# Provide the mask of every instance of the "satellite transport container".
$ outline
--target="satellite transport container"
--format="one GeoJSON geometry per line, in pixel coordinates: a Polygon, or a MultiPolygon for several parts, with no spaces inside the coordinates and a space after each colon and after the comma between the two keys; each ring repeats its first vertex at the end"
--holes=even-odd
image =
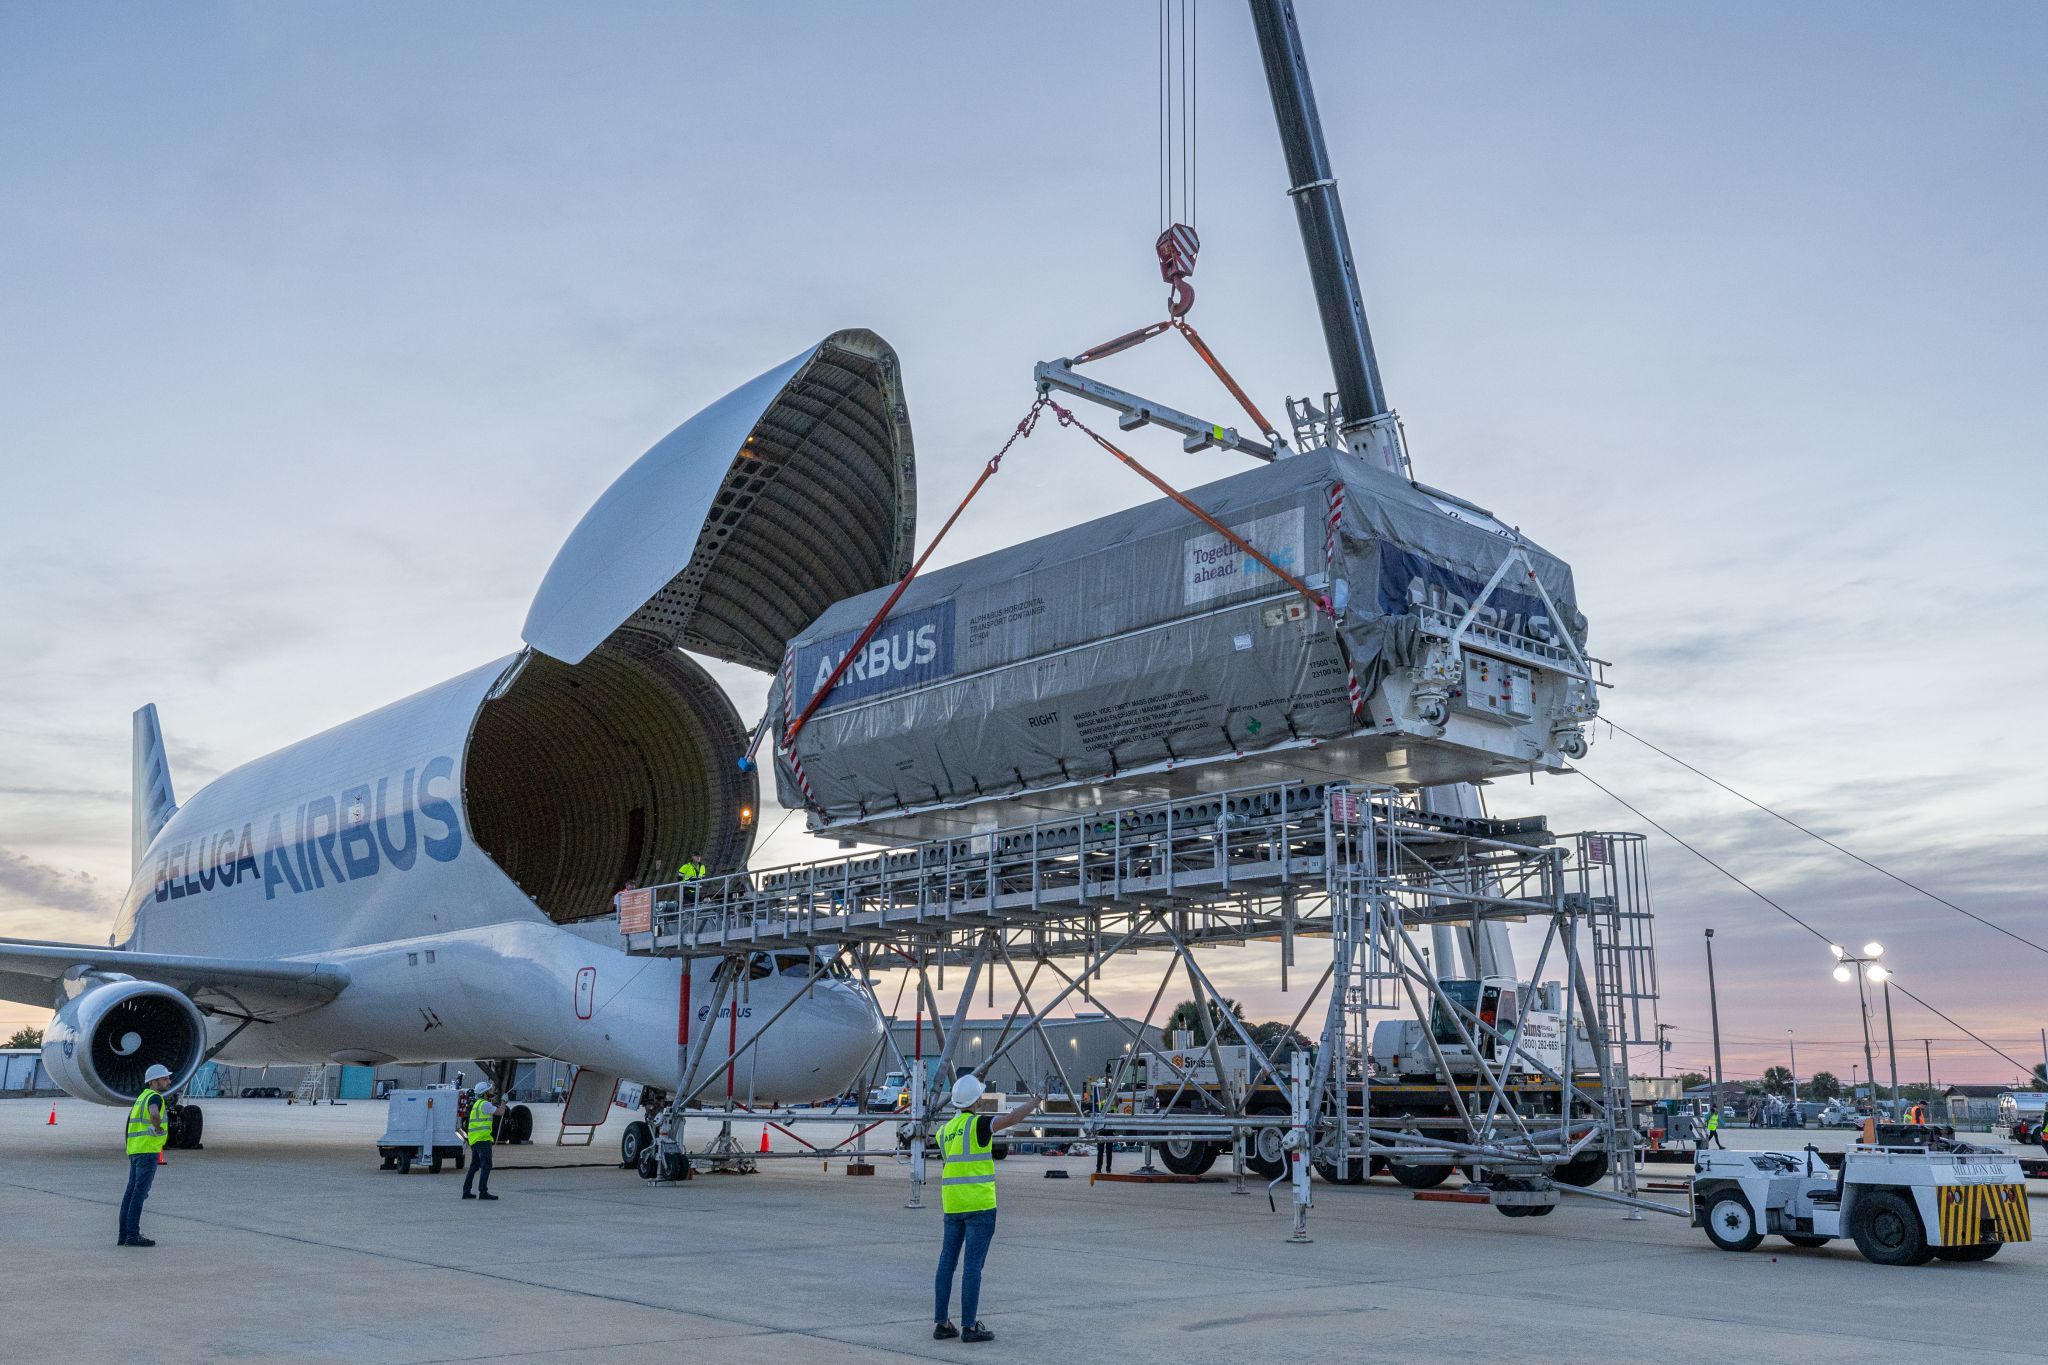
{"type": "Polygon", "coordinates": [[[811,829],[867,839],[937,838],[1218,789],[1292,780],[1434,785],[1551,768],[1583,753],[1595,691],[1570,567],[1479,508],[1379,469],[1338,449],[1322,449],[1279,460],[1192,490],[1190,499],[1314,592],[1314,602],[1180,506],[1165,498],[918,577],[787,748],[788,731],[887,597],[886,588],[836,603],[791,640],[770,699],[781,801],[806,808],[811,829]]]}

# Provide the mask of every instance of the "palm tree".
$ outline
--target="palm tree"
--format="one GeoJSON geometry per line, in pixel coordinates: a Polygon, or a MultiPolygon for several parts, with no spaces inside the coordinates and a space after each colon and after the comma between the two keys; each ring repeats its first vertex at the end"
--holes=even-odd
{"type": "MultiPolygon", "coordinates": [[[[1177,1005],[1166,1020],[1164,1027],[1169,1037],[1177,1031],[1184,1030],[1192,1032],[1198,1045],[1205,1045],[1211,1040],[1208,1029],[1204,1027],[1200,1009],[1191,998],[1177,1005]]],[[[1233,1018],[1241,1024],[1245,1018],[1244,1010],[1236,1000],[1209,1001],[1209,1017],[1216,1027],[1218,1041],[1226,1039],[1235,1041],[1235,1032],[1227,1021],[1233,1018]]]]}

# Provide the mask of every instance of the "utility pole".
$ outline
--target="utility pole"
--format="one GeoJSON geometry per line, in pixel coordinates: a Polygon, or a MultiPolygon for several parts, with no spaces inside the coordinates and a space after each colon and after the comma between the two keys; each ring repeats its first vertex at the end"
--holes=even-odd
{"type": "Polygon", "coordinates": [[[1895,1121],[1899,1118],[1899,1091],[1895,1040],[1893,1033],[1892,1015],[1889,992],[1889,973],[1883,982],[1883,991],[1889,1059],[1892,1116],[1895,1121]]]}
{"type": "Polygon", "coordinates": [[[1931,1061],[1931,1039],[1923,1038],[1923,1048],[1926,1066],[1927,1102],[1931,1113],[1935,1098],[1935,1092],[1931,1061]]]}
{"type": "Polygon", "coordinates": [[[1710,1015],[1712,1027],[1714,1060],[1714,1075],[1713,1112],[1718,1112],[1723,1100],[1723,1074],[1721,1040],[1718,1019],[1718,1008],[1712,949],[1714,930],[1707,927],[1705,933],[1710,995],[1710,1015]]]}
{"type": "MultiPolygon", "coordinates": [[[[1872,1091],[1872,1108],[1874,1113],[1877,1109],[1875,1072],[1865,973],[1859,970],[1856,975],[1859,992],[1859,1001],[1863,1030],[1866,1076],[1872,1091]]],[[[1852,1082],[1852,1102],[1854,1097],[1854,1086],[1852,1082]]],[[[1852,1064],[1852,1078],[1855,1069],[1852,1064]]]]}
{"type": "Polygon", "coordinates": [[[1796,1046],[1793,1035],[1793,1030],[1788,1027],[1788,1055],[1790,1063],[1791,1085],[1791,1102],[1796,1106],[1798,1102],[1798,1091],[1796,1053],[1796,1046]]]}
{"type": "Polygon", "coordinates": [[[1674,1029],[1675,1026],[1658,1023],[1657,1027],[1658,1036],[1659,1078],[1664,1080],[1666,1073],[1666,1055],[1669,1045],[1665,1034],[1674,1029]]]}

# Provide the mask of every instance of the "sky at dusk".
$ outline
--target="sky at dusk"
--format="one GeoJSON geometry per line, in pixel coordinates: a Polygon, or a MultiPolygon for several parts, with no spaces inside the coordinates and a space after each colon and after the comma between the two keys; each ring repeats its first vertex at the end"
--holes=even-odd
{"type": "MultiPolygon", "coordinates": [[[[516,649],[528,600],[568,529],[630,460],[709,401],[842,326],[873,327],[903,358],[927,535],[1031,401],[1030,367],[1157,317],[1153,3],[1057,5],[13,5],[0,9],[0,620],[0,935],[103,942],[128,874],[129,712],[157,702],[180,798],[234,765],[516,649]]],[[[1971,911],[2048,944],[2041,680],[2048,672],[2041,530],[2048,362],[2048,9],[2026,4],[1297,4],[1390,397],[1405,421],[1418,477],[1492,507],[1573,564],[1596,653],[1615,662],[1609,715],[1723,781],[1971,911]]],[[[1902,1079],[1961,1080],[2004,1081],[2043,1057],[2048,956],[1885,879],[1601,726],[1585,771],[1829,937],[1884,942],[1901,984],[2012,1056],[1997,1058],[1909,999],[1893,997],[1902,1079]]],[[[1198,325],[1263,406],[1331,387],[1249,19],[1237,4],[1201,6],[1198,325]]],[[[1826,946],[1665,837],[1650,850],[1672,1071],[1711,1062],[1702,930],[1714,927],[1725,1066],[1739,1077],[1785,1061],[1790,1030],[1802,1073],[1862,1064],[1855,991],[1829,979],[1826,946]]],[[[937,557],[947,563],[1147,500],[1149,489],[1073,436],[1047,431],[1019,448],[937,557]]],[[[1493,785],[1494,814],[1548,813],[1554,829],[1648,829],[1577,776],[1493,785]]],[[[1222,416],[1222,394],[1164,341],[1103,366],[1104,378],[1222,416]]],[[[1213,954],[1210,972],[1261,1018],[1286,1013],[1267,947],[1213,954]]],[[[1152,434],[1133,450],[1183,486],[1240,467],[1152,434]]],[[[770,807],[757,865],[833,855],[770,807]]],[[[716,665],[744,716],[759,716],[766,678],[716,665]]],[[[0,1027],[41,1023],[46,1012],[0,1002],[0,1027]]],[[[1117,1002],[1142,1010],[1146,986],[1124,977],[1117,1002]]]]}

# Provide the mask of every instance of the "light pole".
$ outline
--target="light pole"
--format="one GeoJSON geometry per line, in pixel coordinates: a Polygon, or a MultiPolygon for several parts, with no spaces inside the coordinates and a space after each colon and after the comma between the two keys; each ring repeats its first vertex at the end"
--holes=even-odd
{"type": "Polygon", "coordinates": [[[1790,1064],[1791,1088],[1791,1101],[1795,1108],[1795,1114],[1798,1101],[1798,1091],[1796,1057],[1796,1047],[1792,1029],[1788,1027],[1788,1056],[1790,1064]]]}
{"type": "Polygon", "coordinates": [[[1901,1113],[1895,1041],[1889,993],[1889,974],[1883,980],[1883,993],[1889,1061],[1892,1118],[1897,1122],[1901,1113]]]}
{"type": "Polygon", "coordinates": [[[1718,1113],[1722,1104],[1724,1083],[1722,1061],[1721,1041],[1718,1020],[1718,1008],[1712,949],[1714,929],[1705,928],[1706,954],[1710,993],[1710,1015],[1713,1038],[1714,1064],[1714,1086],[1711,1112],[1718,1113]]]}
{"type": "MultiPolygon", "coordinates": [[[[1858,984],[1865,1053],[1865,1073],[1870,1078],[1874,1110],[1876,1099],[1875,1070],[1867,992],[1864,980],[1883,981],[1889,976],[1888,970],[1878,961],[1884,952],[1882,944],[1874,941],[1864,945],[1862,955],[1852,955],[1839,945],[1830,944],[1830,950],[1836,959],[1832,974],[1838,982],[1847,983],[1853,979],[1858,984]]],[[[1854,1097],[1854,1069],[1852,1065],[1852,1102],[1854,1097]]]]}

